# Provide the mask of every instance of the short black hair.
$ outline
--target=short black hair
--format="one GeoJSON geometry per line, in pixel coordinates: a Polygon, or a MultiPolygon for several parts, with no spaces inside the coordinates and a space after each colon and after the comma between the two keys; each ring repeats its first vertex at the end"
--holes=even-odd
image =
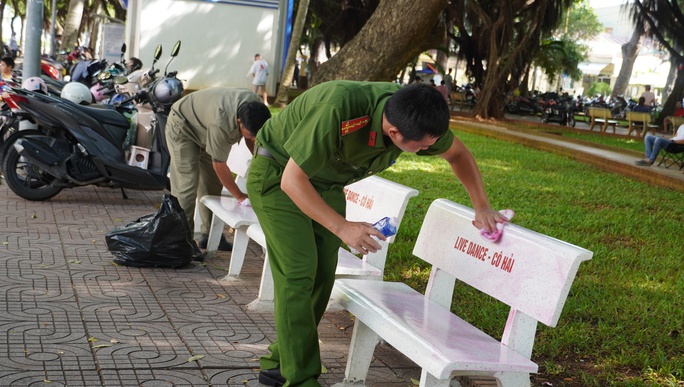
{"type": "Polygon", "coordinates": [[[141,69],[143,65],[142,61],[139,58],[135,57],[130,57],[129,60],[130,60],[132,64],[131,68],[131,72],[141,69]]]}
{"type": "Polygon", "coordinates": [[[256,136],[258,132],[264,124],[271,116],[270,111],[266,105],[260,102],[253,101],[242,105],[238,110],[238,117],[241,121],[243,126],[254,136],[256,136]]]}
{"type": "Polygon", "coordinates": [[[3,62],[8,66],[14,68],[15,66],[15,62],[13,58],[11,57],[5,57],[0,60],[3,62]]]}
{"type": "Polygon", "coordinates": [[[421,140],[426,136],[436,138],[441,136],[448,131],[450,116],[448,105],[441,93],[430,85],[415,83],[404,87],[393,94],[385,104],[384,112],[387,120],[391,125],[395,126],[406,140],[417,141],[421,140]]]}

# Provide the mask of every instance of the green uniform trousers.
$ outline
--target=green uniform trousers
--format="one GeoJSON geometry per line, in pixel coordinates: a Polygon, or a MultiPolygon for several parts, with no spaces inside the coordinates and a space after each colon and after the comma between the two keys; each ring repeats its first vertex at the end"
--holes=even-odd
{"type": "MultiPolygon", "coordinates": [[[[251,204],[264,231],[269,259],[274,281],[274,299],[277,340],[269,346],[270,354],[261,358],[261,369],[280,368],[282,374],[287,380],[286,386],[320,386],[317,379],[321,371],[321,364],[317,328],[327,306],[334,283],[338,252],[341,242],[339,238],[304,214],[279,187],[283,169],[275,160],[256,154],[250,166],[247,188],[251,204]]],[[[324,200],[339,213],[344,216],[346,203],[342,188],[336,187],[328,190],[316,189],[324,200]]]]}
{"type": "MultiPolygon", "coordinates": [[[[194,233],[194,221],[196,201],[205,195],[220,195],[223,187],[213,168],[211,156],[185,134],[182,120],[173,113],[169,117],[165,130],[166,142],[171,157],[170,170],[170,178],[171,194],[177,198],[187,217],[190,229],[194,233]]],[[[200,203],[199,212],[201,220],[201,233],[208,234],[211,226],[212,212],[200,203]]]]}

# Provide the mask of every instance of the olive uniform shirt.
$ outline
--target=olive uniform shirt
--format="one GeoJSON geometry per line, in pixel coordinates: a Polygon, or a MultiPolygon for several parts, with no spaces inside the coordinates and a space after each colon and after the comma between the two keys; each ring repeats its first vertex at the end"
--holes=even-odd
{"type": "MultiPolygon", "coordinates": [[[[382,135],[382,119],[386,101],[401,86],[391,83],[344,81],[331,81],[314,87],[298,97],[285,109],[267,122],[257,136],[258,143],[269,151],[283,168],[291,157],[307,175],[315,188],[324,189],[334,186],[343,186],[382,171],[391,166],[403,151],[382,135]]],[[[434,155],[446,152],[453,143],[452,131],[448,131],[429,149],[416,153],[420,155],[434,155]]]]}
{"type": "Polygon", "coordinates": [[[220,88],[216,87],[201,90],[187,95],[174,104],[171,109],[178,117],[184,121],[183,130],[187,138],[205,150],[214,160],[223,162],[227,160],[232,145],[237,143],[242,137],[237,122],[237,111],[242,104],[254,101],[263,102],[261,98],[250,90],[233,88],[220,88]]]}

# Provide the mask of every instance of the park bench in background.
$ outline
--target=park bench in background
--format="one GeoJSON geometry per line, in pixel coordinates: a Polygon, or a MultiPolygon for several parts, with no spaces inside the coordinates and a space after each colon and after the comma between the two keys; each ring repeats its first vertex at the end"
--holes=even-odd
{"type": "Polygon", "coordinates": [[[649,112],[626,112],[626,118],[628,122],[628,135],[629,137],[634,129],[635,134],[639,136],[639,129],[641,129],[641,137],[645,137],[647,130],[650,129],[654,135],[658,126],[650,123],[652,118],[649,112]]]}
{"type": "MultiPolygon", "coordinates": [[[[346,201],[346,219],[353,221],[362,221],[373,223],[386,216],[398,218],[400,225],[407,206],[408,200],[418,194],[417,190],[385,179],[377,176],[372,176],[345,187],[346,201]]],[[[340,247],[336,272],[337,278],[359,278],[375,280],[382,280],[389,244],[395,240],[393,236],[384,241],[380,241],[382,249],[374,253],[368,253],[361,258],[340,247]]],[[[256,311],[273,310],[273,280],[268,261],[268,253],[266,253],[263,266],[258,298],[248,305],[248,309],[256,311]]],[[[260,224],[253,224],[247,230],[247,235],[265,249],[267,242],[260,224]]]]}
{"type": "Polygon", "coordinates": [[[664,119],[664,120],[669,122],[671,125],[672,130],[672,134],[675,135],[677,130],[679,126],[684,125],[684,117],[679,117],[669,116],[664,119]]]}
{"type": "Polygon", "coordinates": [[[608,126],[612,126],[614,134],[616,131],[617,120],[612,119],[612,115],[610,109],[591,107],[589,108],[590,124],[590,132],[598,122],[601,125],[600,130],[602,132],[607,132],[608,126]]]}
{"type": "Polygon", "coordinates": [[[502,239],[497,244],[485,240],[471,224],[475,214],[470,208],[439,198],[430,206],[415,244],[413,254],[432,266],[425,296],[402,283],[348,279],[337,279],[332,296],[356,318],[345,371],[345,380],[336,386],[358,385],[366,379],[375,347],[380,338],[398,350],[422,368],[420,386],[449,386],[452,379],[463,376],[484,376],[496,378],[502,386],[530,386],[529,374],[537,372],[538,366],[530,360],[538,321],[553,328],[558,321],[572,283],[581,262],[591,259],[593,252],[512,224],[506,226],[502,239]],[[510,306],[508,319],[500,342],[450,312],[455,284],[458,278],[459,286],[468,285],[510,306]]]}
{"type": "Polygon", "coordinates": [[[468,101],[464,92],[458,92],[452,91],[451,94],[451,98],[452,110],[455,110],[456,105],[457,106],[459,107],[459,111],[463,111],[464,106],[465,108],[471,109],[473,105],[470,101],[468,101]]]}

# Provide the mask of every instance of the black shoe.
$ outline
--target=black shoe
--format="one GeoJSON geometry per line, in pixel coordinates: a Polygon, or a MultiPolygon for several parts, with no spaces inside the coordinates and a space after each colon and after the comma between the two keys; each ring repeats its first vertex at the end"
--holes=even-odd
{"type": "Polygon", "coordinates": [[[278,387],[282,387],[286,383],[286,379],[282,376],[279,368],[274,368],[276,369],[262,370],[259,373],[259,383],[264,385],[278,387]]]}
{"type": "MultiPolygon", "coordinates": [[[[232,251],[232,243],[228,242],[223,234],[221,237],[218,247],[218,251],[232,251]]],[[[207,248],[208,240],[208,234],[202,234],[202,235],[198,243],[198,247],[201,249],[205,249],[207,248]]]]}
{"type": "Polygon", "coordinates": [[[636,163],[635,164],[639,166],[643,166],[650,167],[652,163],[648,162],[644,160],[638,160],[634,162],[636,163]]]}

